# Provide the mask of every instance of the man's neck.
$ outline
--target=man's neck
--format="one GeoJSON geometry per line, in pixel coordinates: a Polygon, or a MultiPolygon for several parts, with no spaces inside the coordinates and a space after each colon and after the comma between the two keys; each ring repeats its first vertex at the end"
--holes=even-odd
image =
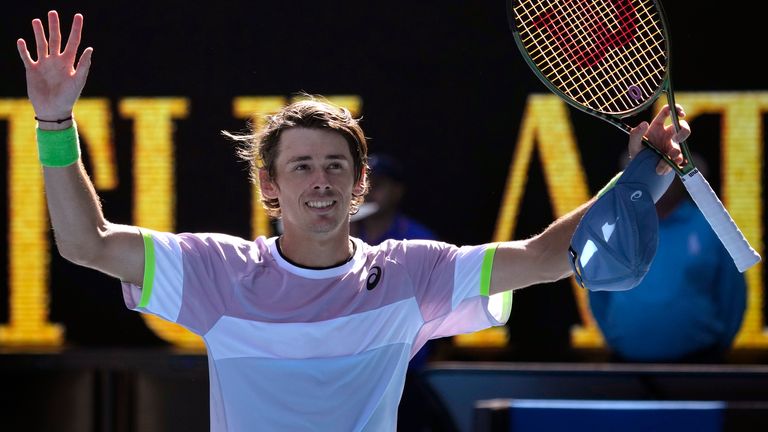
{"type": "Polygon", "coordinates": [[[300,266],[312,268],[326,268],[342,264],[350,259],[354,251],[354,246],[351,242],[348,231],[330,236],[314,235],[298,235],[286,232],[277,240],[281,252],[286,259],[300,266]]]}

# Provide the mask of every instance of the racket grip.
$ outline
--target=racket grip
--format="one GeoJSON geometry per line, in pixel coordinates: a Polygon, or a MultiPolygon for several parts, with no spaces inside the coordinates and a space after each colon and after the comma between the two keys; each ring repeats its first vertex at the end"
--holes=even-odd
{"type": "Polygon", "coordinates": [[[738,270],[742,273],[760,261],[761,257],[750,245],[707,181],[698,170],[698,168],[680,177],[683,183],[694,201],[703,214],[722,243],[731,256],[738,270]]]}

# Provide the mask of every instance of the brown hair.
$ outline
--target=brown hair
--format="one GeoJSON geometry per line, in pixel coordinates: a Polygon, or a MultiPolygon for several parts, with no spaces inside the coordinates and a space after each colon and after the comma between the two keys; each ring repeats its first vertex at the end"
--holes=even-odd
{"type": "MultiPolygon", "coordinates": [[[[367,160],[367,140],[358,122],[346,108],[335,106],[319,97],[304,95],[307,99],[292,103],[273,115],[267,115],[264,127],[257,130],[256,125],[250,124],[250,133],[237,135],[224,131],[223,134],[241,144],[237,151],[238,155],[250,164],[250,178],[253,183],[258,183],[259,170],[265,170],[272,181],[276,178],[275,162],[278,156],[280,138],[283,131],[292,128],[326,129],[338,132],[346,141],[353,159],[355,175],[354,180],[355,185],[360,181],[364,170],[368,171],[367,160]]],[[[269,216],[276,218],[280,216],[280,207],[277,199],[271,199],[261,196],[261,201],[269,216]]],[[[366,175],[362,193],[354,196],[350,204],[350,214],[356,214],[370,187],[366,175]]]]}

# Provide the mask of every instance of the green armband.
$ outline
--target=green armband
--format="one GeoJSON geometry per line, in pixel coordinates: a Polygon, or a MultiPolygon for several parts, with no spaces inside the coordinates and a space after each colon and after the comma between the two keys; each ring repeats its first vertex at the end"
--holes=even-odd
{"type": "Polygon", "coordinates": [[[46,167],[64,167],[74,164],[80,157],[80,149],[78,136],[76,127],[74,125],[68,129],[54,131],[44,130],[37,128],[36,132],[39,155],[39,159],[42,165],[46,167]]]}
{"type": "Polygon", "coordinates": [[[613,188],[616,183],[623,173],[623,172],[624,171],[620,172],[611,179],[608,184],[603,187],[597,194],[597,198],[599,198],[608,191],[612,188],[613,188]]]}

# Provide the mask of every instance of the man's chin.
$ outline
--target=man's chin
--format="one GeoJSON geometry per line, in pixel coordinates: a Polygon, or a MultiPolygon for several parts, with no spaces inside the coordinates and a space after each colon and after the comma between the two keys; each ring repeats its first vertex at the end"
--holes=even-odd
{"type": "Polygon", "coordinates": [[[332,234],[335,232],[341,231],[345,224],[349,224],[349,216],[346,214],[340,214],[336,212],[325,214],[315,214],[305,215],[301,218],[293,219],[290,223],[283,219],[283,229],[294,231],[299,231],[296,233],[319,234],[332,234]]]}
{"type": "Polygon", "coordinates": [[[309,225],[309,231],[316,234],[329,234],[340,230],[343,224],[347,223],[347,219],[334,214],[335,215],[325,215],[315,218],[309,225]]]}

